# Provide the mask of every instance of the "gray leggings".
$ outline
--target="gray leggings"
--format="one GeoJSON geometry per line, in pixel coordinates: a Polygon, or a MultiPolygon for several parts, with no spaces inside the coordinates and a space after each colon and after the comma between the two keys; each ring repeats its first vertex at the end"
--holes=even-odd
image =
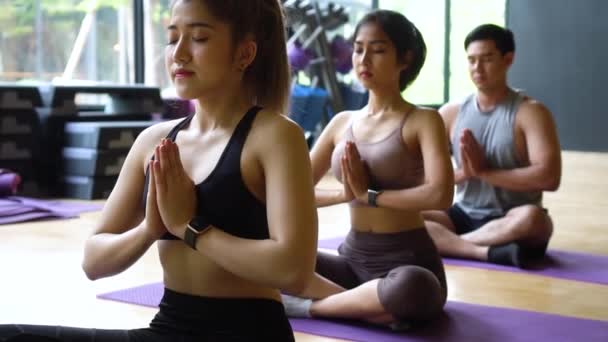
{"type": "Polygon", "coordinates": [[[447,297],[447,285],[442,261],[434,244],[424,227],[402,232],[385,234],[362,232],[351,230],[338,250],[339,255],[319,252],[317,257],[316,272],[345,288],[351,289],[371,280],[380,279],[377,291],[380,301],[386,311],[401,321],[413,322],[430,320],[441,313],[447,297]]]}

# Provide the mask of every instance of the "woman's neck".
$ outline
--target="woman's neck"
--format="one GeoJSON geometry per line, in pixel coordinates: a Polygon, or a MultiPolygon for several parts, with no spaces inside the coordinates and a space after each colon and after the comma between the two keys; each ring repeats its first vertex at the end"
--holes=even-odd
{"type": "Polygon", "coordinates": [[[402,97],[400,92],[396,91],[387,91],[383,92],[379,91],[370,91],[368,103],[366,107],[366,115],[371,116],[377,115],[381,115],[385,113],[400,112],[404,105],[407,105],[407,103],[402,97]]]}
{"type": "Polygon", "coordinates": [[[203,132],[220,128],[229,128],[233,127],[246,111],[254,105],[255,101],[252,92],[246,90],[243,86],[230,89],[223,88],[212,95],[197,99],[195,105],[196,108],[193,122],[197,122],[198,128],[203,132]]]}

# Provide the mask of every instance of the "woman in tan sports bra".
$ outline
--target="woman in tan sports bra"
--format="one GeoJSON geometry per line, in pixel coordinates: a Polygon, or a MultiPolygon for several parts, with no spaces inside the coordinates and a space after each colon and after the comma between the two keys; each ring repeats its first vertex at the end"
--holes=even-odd
{"type": "Polygon", "coordinates": [[[351,230],[339,249],[339,255],[318,252],[315,278],[307,289],[295,297],[284,295],[283,299],[289,316],[351,318],[403,329],[413,323],[434,318],[441,312],[446,301],[447,291],[444,269],[436,248],[425,229],[421,210],[449,208],[453,194],[453,175],[443,121],[436,110],[418,107],[404,100],[400,94],[417,76],[425,60],[426,46],[418,29],[401,14],[383,9],[368,14],[357,25],[354,36],[353,64],[357,77],[370,94],[368,105],[359,110],[342,112],[335,116],[322,133],[311,152],[313,174],[315,185],[330,170],[344,186],[342,190],[329,191],[315,190],[317,207],[350,202],[351,230]]]}

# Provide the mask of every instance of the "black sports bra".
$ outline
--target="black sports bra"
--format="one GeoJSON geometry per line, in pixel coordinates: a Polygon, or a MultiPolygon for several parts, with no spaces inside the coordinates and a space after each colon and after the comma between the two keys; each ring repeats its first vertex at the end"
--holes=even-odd
{"type": "MultiPolygon", "coordinates": [[[[258,239],[269,239],[266,205],[257,199],[247,188],[242,178],[240,161],[243,147],[257,113],[260,111],[261,107],[251,107],[237,125],[216,166],[207,178],[196,186],[198,202],[196,212],[209,223],[233,235],[245,238],[258,239]]],[[[174,141],[179,131],[189,124],[194,115],[190,115],[175,126],[166,137],[174,141]]],[[[146,170],[146,179],[142,199],[144,210],[146,205],[149,177],[149,166],[146,170]]],[[[167,232],[161,239],[166,240],[173,240],[180,239],[167,232]]]]}

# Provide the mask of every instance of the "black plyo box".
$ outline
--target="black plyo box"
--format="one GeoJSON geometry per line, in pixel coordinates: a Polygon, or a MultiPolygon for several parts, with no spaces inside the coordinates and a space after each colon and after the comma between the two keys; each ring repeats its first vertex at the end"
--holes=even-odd
{"type": "Polygon", "coordinates": [[[66,175],[91,176],[117,176],[128,153],[128,150],[99,150],[84,148],[67,147],[62,149],[63,165],[63,173],[66,175]]]}
{"type": "Polygon", "coordinates": [[[64,146],[69,147],[75,147],[104,150],[123,149],[130,149],[138,134],[148,127],[156,123],[155,121],[109,121],[105,122],[74,122],[66,123],[64,130],[64,146]]]}
{"type": "Polygon", "coordinates": [[[26,135],[35,134],[38,132],[39,120],[37,112],[35,110],[23,109],[0,109],[0,135],[26,135]]]}
{"type": "Polygon", "coordinates": [[[33,135],[8,135],[0,134],[0,160],[31,160],[35,157],[34,148],[33,135]]]}
{"type": "Polygon", "coordinates": [[[104,199],[108,198],[116,182],[117,177],[98,177],[76,176],[65,176],[63,179],[63,195],[69,198],[88,199],[86,200],[99,199],[104,199]]]}

